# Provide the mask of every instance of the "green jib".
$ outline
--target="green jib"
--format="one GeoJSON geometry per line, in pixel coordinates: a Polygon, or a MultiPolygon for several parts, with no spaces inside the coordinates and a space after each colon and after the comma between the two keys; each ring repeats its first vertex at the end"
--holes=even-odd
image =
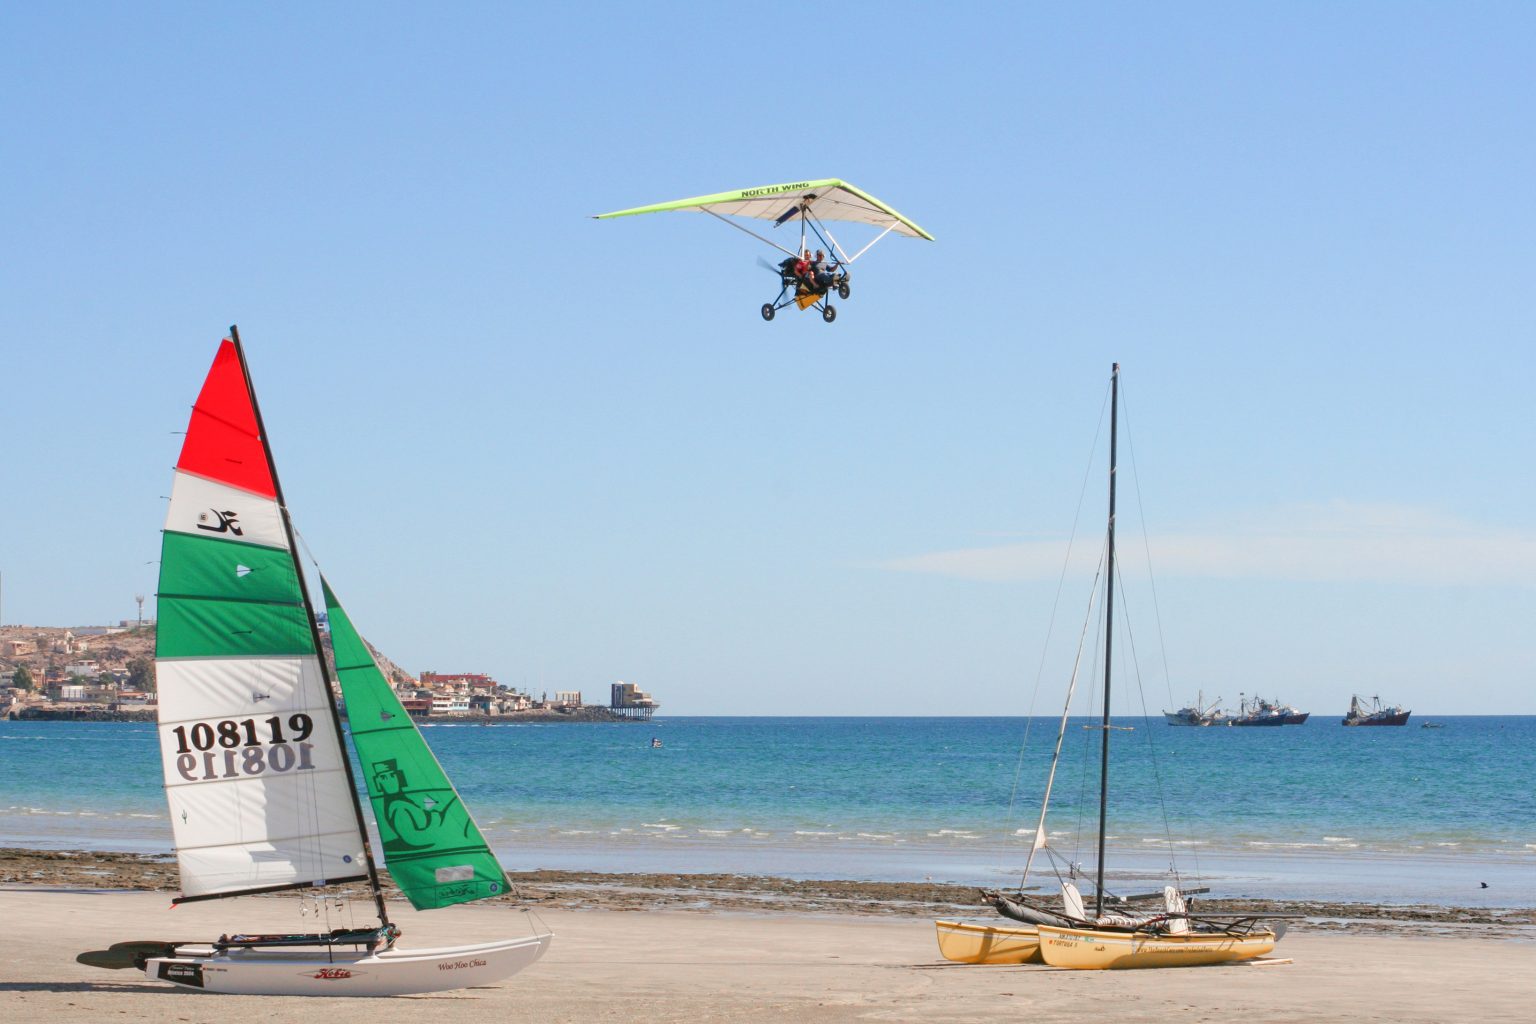
{"type": "Polygon", "coordinates": [[[382,842],[384,858],[392,878],[417,910],[433,909],[506,893],[508,879],[461,800],[329,587],[322,581],[338,676],[346,706],[350,731],[382,842]]]}

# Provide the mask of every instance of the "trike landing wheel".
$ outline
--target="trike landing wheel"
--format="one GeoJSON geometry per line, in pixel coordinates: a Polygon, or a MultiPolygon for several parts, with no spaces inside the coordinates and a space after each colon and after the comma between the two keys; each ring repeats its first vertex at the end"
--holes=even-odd
{"type": "Polygon", "coordinates": [[[762,318],[766,321],[773,321],[776,311],[773,303],[764,303],[760,310],[762,318]]]}
{"type": "Polygon", "coordinates": [[[850,285],[845,281],[838,285],[837,290],[839,297],[844,300],[848,300],[850,296],[850,285]]]}
{"type": "Polygon", "coordinates": [[[822,310],[822,318],[826,323],[831,323],[835,320],[837,315],[835,307],[829,304],[825,304],[822,310]]]}

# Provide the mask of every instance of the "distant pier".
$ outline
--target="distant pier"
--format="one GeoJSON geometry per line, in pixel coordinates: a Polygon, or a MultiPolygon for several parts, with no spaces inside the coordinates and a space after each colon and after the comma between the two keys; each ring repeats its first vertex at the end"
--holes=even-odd
{"type": "Polygon", "coordinates": [[[610,712],[619,717],[632,720],[649,721],[660,704],[648,693],[641,690],[634,684],[620,681],[611,685],[610,712]]]}

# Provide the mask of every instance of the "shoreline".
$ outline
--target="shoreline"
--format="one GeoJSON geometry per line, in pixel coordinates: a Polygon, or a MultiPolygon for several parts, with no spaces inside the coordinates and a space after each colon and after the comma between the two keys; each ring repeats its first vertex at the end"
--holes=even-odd
{"type": "MultiPolygon", "coordinates": [[[[796,879],[756,874],[537,870],[509,872],[510,895],[485,903],[563,911],[647,912],[899,918],[996,918],[975,887],[938,882],[898,882],[796,879]]],[[[1536,909],[1418,905],[1385,905],[1331,900],[1199,899],[1199,906],[1207,911],[1296,914],[1295,932],[1408,937],[1445,937],[1493,929],[1499,939],[1536,943],[1536,909]]],[[[0,848],[0,892],[177,892],[178,872],[171,855],[0,848]]],[[[386,896],[399,897],[393,886],[386,883],[386,896]]],[[[268,898],[297,898],[286,894],[268,898]]]]}
{"type": "MultiPolygon", "coordinates": [[[[764,876],[798,880],[885,883],[935,882],[961,888],[1007,889],[1017,884],[1024,857],[1015,843],[978,841],[945,843],[939,840],[877,843],[842,836],[692,835],[682,830],[538,827],[508,830],[495,820],[484,826],[494,852],[508,870],[552,869],[597,877],[634,874],[764,876]]],[[[1270,900],[1288,903],[1467,908],[1483,913],[1515,909],[1536,910],[1536,858],[1528,851],[1511,853],[1439,848],[1405,851],[1319,847],[1296,849],[1270,845],[1262,849],[1204,849],[1181,856],[1182,884],[1210,886],[1213,898],[1270,900]]],[[[0,848],[40,853],[132,854],[151,860],[171,854],[162,815],[101,812],[78,816],[38,810],[8,818],[0,813],[0,848]]],[[[1166,851],[1133,847],[1113,864],[1108,878],[1116,891],[1153,890],[1171,880],[1166,851]]],[[[1052,885],[1049,875],[1036,875],[1037,884],[1052,885]]]]}

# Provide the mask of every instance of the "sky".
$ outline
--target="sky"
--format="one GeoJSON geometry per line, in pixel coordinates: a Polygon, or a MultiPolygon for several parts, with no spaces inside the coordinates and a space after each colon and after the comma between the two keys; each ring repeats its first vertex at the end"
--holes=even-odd
{"type": "Polygon", "coordinates": [[[892,4],[733,12],[718,5],[79,4],[0,6],[0,453],[0,622],[66,626],[133,618],[135,593],[154,593],[164,501],[191,402],[228,324],[239,324],[295,524],[362,632],[408,671],[489,672],[506,684],[603,700],[613,680],[638,682],[672,714],[1051,714],[1078,643],[1103,526],[1109,367],[1123,365],[1120,521],[1131,711],[1262,692],[1332,718],[1359,692],[1433,713],[1536,713],[1536,524],[1530,382],[1536,367],[1536,8],[1520,3],[1264,3],[892,4]],[[764,324],[756,309],[776,291],[753,240],[692,212],[594,222],[590,214],[691,195],[824,176],[846,179],[910,215],[937,239],[885,238],[858,264],[835,325],[791,310],[764,324]]]}

